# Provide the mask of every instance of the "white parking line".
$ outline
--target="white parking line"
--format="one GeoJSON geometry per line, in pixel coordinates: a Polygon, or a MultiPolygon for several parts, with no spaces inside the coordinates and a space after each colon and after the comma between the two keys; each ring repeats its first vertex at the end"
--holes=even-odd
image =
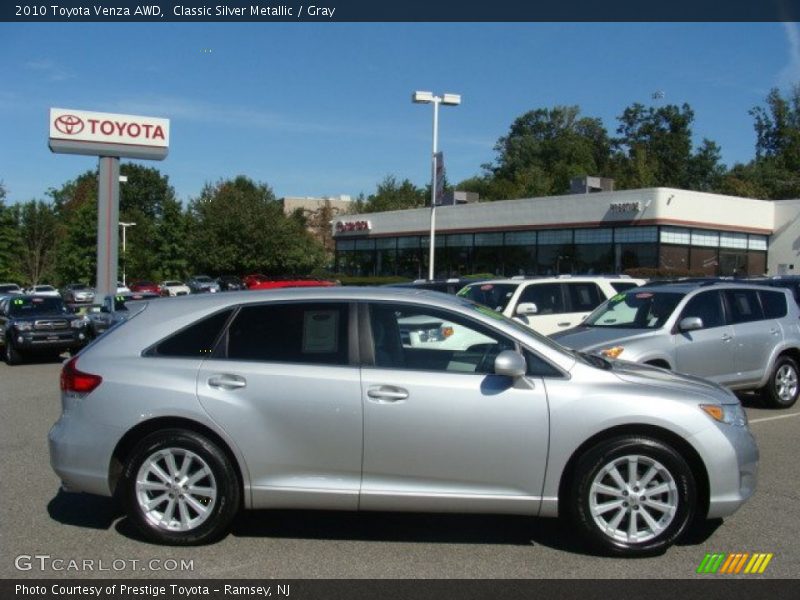
{"type": "Polygon", "coordinates": [[[749,423],[752,424],[756,423],[788,418],[800,416],[800,412],[794,413],[762,418],[749,420],[749,423]]]}

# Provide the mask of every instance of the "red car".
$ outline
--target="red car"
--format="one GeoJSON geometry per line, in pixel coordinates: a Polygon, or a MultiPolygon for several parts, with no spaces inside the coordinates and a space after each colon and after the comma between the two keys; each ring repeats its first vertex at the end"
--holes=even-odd
{"type": "Polygon", "coordinates": [[[333,281],[307,277],[291,277],[269,278],[265,276],[256,276],[252,275],[244,278],[246,284],[248,289],[255,290],[274,289],[292,287],[327,287],[339,285],[333,281]]]}
{"type": "Polygon", "coordinates": [[[156,294],[161,294],[161,289],[159,285],[151,281],[143,280],[132,282],[129,286],[130,291],[134,293],[139,293],[150,292],[156,294]]]}

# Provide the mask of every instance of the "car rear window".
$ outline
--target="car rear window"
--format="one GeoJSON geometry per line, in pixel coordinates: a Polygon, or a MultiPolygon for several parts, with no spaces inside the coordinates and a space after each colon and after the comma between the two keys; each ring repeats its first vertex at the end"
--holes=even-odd
{"type": "Polygon", "coordinates": [[[233,311],[228,309],[204,318],[188,326],[160,342],[152,349],[146,352],[146,356],[187,357],[192,358],[209,356],[213,350],[216,342],[225,324],[233,311]]]}
{"type": "Polygon", "coordinates": [[[786,317],[787,312],[787,306],[785,294],[781,292],[758,291],[765,317],[770,319],[786,317]]]}

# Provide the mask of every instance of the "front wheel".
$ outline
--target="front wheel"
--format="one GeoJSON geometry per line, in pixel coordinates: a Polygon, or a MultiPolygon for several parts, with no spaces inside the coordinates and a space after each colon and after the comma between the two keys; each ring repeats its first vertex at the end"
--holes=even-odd
{"type": "Polygon", "coordinates": [[[588,541],[606,553],[627,556],[645,556],[663,552],[686,530],[696,511],[696,484],[690,468],[682,457],[671,447],[655,439],[635,436],[625,436],[603,442],[587,452],[579,460],[569,500],[571,516],[580,532],[588,541]]]}
{"type": "Polygon", "coordinates": [[[142,440],[134,449],[125,465],[123,491],[127,514],[148,539],[159,543],[175,545],[197,545],[214,541],[225,535],[241,504],[241,488],[230,459],[218,446],[206,437],[191,431],[176,429],[154,432],[142,440]]]}
{"type": "Polygon", "coordinates": [[[800,393],[800,386],[798,383],[798,366],[794,359],[787,356],[780,356],[776,361],[768,383],[764,390],[770,405],[775,408],[791,408],[796,402],[800,393]]]}
{"type": "Polygon", "coordinates": [[[6,338],[4,346],[5,346],[5,360],[9,366],[20,365],[23,361],[23,357],[17,348],[15,348],[10,338],[6,338]]]}

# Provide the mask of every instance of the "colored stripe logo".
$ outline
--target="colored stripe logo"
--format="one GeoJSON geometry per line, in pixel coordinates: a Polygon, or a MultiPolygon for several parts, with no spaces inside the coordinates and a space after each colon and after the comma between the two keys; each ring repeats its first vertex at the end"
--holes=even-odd
{"type": "Polygon", "coordinates": [[[696,573],[703,574],[763,574],[774,555],[773,553],[707,553],[697,569],[696,573]]]}

